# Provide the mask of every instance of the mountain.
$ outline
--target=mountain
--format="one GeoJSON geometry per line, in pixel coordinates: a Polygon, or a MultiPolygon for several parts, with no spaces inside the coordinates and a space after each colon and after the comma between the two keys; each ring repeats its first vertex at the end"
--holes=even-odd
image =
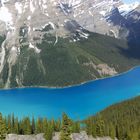
{"type": "Polygon", "coordinates": [[[138,3],[128,9],[122,8],[126,6],[119,0],[64,0],[9,0],[0,0],[0,45],[1,43],[0,52],[0,87],[3,88],[15,87],[32,86],[67,86],[84,82],[90,80],[114,75],[127,70],[140,63],[139,52],[139,39],[140,33],[138,29],[140,23],[139,16],[140,12],[138,3]],[[122,11],[122,9],[126,10],[122,11]]]}

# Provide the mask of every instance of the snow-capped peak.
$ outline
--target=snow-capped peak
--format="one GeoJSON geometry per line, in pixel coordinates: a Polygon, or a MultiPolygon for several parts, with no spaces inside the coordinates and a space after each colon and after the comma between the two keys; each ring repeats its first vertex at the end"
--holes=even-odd
{"type": "Polygon", "coordinates": [[[138,7],[140,4],[140,2],[136,1],[136,2],[128,4],[124,4],[120,6],[119,6],[118,10],[119,8],[119,11],[123,16],[127,14],[138,7]]]}

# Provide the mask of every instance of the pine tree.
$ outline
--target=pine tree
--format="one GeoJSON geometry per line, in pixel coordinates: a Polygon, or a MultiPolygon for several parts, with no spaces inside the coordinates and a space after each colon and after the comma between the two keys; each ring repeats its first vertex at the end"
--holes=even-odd
{"type": "Polygon", "coordinates": [[[36,128],[35,133],[38,134],[42,132],[43,128],[42,123],[42,119],[40,118],[39,117],[36,123],[36,128]]]}
{"type": "Polygon", "coordinates": [[[18,118],[15,119],[14,130],[17,135],[19,133],[19,129],[18,118]]]}
{"type": "Polygon", "coordinates": [[[35,126],[36,128],[35,124],[35,120],[33,116],[32,119],[31,132],[33,134],[35,134],[35,126]]]}
{"type": "Polygon", "coordinates": [[[12,120],[11,127],[11,132],[14,133],[15,133],[15,121],[14,114],[12,114],[12,118],[11,122],[12,120]]]}
{"type": "Polygon", "coordinates": [[[2,117],[2,114],[0,112],[0,140],[5,140],[7,132],[6,127],[6,123],[5,125],[4,121],[2,117]]]}
{"type": "Polygon", "coordinates": [[[52,140],[53,132],[53,127],[50,125],[49,124],[44,134],[45,139],[48,140],[52,140]]]}
{"type": "Polygon", "coordinates": [[[73,122],[72,125],[72,132],[75,133],[79,133],[80,131],[80,122],[73,122]]]}
{"type": "MultiPolygon", "coordinates": [[[[86,131],[88,135],[92,135],[93,133],[93,120],[94,119],[90,118],[86,121],[86,131]]],[[[96,134],[95,133],[97,132],[94,132],[95,136],[96,134]]]]}
{"type": "Polygon", "coordinates": [[[48,127],[48,123],[46,118],[44,118],[43,121],[43,133],[45,133],[47,131],[48,127]]]}
{"type": "Polygon", "coordinates": [[[63,113],[62,122],[61,134],[60,135],[60,140],[71,140],[71,136],[70,138],[72,131],[72,122],[65,113],[63,113]]]}
{"type": "Polygon", "coordinates": [[[54,129],[55,132],[60,132],[61,128],[61,120],[59,118],[56,122],[55,120],[54,129]]]}
{"type": "Polygon", "coordinates": [[[25,127],[24,131],[24,134],[29,135],[31,134],[32,130],[31,131],[31,126],[29,117],[25,118],[24,124],[25,126],[24,129],[25,127]]]}
{"type": "Polygon", "coordinates": [[[103,120],[102,119],[101,115],[99,114],[97,119],[96,122],[96,132],[97,136],[101,137],[104,136],[104,129],[105,125],[103,120]]]}
{"type": "Polygon", "coordinates": [[[9,115],[7,119],[7,123],[8,127],[7,125],[8,129],[8,133],[11,133],[12,130],[11,129],[12,125],[11,127],[11,116],[9,115]]]}
{"type": "Polygon", "coordinates": [[[109,132],[109,136],[113,139],[115,139],[116,135],[115,127],[112,123],[108,125],[110,126],[109,132]]]}

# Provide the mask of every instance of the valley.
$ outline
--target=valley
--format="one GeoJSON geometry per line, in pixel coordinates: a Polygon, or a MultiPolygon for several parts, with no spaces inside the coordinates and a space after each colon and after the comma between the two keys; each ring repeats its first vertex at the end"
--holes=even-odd
{"type": "Polygon", "coordinates": [[[0,140],[140,140],[140,115],[139,111],[140,107],[140,80],[139,76],[140,72],[140,1],[125,4],[122,0],[0,0],[0,140]]]}

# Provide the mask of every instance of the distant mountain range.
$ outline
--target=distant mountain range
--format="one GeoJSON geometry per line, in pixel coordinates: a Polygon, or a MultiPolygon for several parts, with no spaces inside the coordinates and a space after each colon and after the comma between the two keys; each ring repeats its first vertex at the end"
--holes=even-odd
{"type": "Polygon", "coordinates": [[[123,3],[121,0],[0,0],[0,41],[1,45],[0,50],[0,84],[1,88],[29,86],[66,86],[74,84],[78,84],[82,82],[107,76],[111,76],[126,70],[140,64],[140,39],[139,41],[140,35],[140,3],[136,2],[128,5],[123,3]]]}

